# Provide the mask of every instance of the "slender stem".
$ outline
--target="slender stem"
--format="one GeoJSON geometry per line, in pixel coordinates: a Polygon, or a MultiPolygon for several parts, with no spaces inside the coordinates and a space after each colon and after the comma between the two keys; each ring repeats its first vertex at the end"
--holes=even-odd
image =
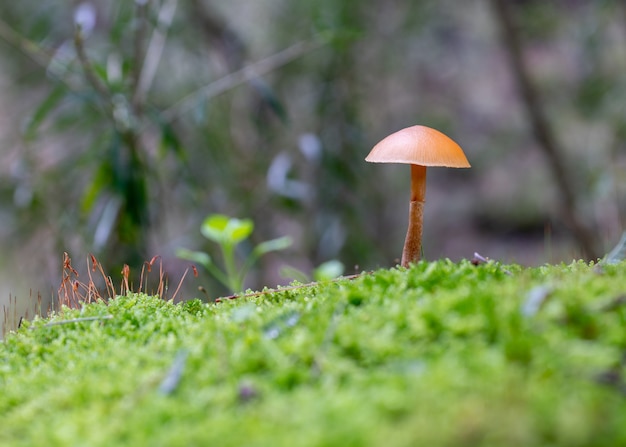
{"type": "Polygon", "coordinates": [[[54,54],[33,41],[29,40],[21,35],[8,25],[5,21],[0,19],[0,39],[5,41],[17,49],[26,56],[39,65],[43,67],[48,67],[50,61],[54,58],[54,54]]]}
{"type": "Polygon", "coordinates": [[[234,253],[234,247],[231,243],[222,244],[222,250],[224,261],[224,265],[227,279],[232,292],[235,293],[240,292],[242,287],[241,281],[239,280],[236,267],[234,253]]]}
{"type": "Polygon", "coordinates": [[[410,202],[409,217],[409,222],[403,250],[401,263],[402,267],[408,268],[411,263],[417,263],[420,259],[422,230],[423,210],[424,202],[412,201],[410,202]]]}
{"type": "Polygon", "coordinates": [[[420,258],[422,233],[423,212],[423,208],[425,200],[426,180],[426,166],[411,165],[411,196],[409,214],[409,222],[402,255],[401,265],[408,268],[411,263],[417,263],[420,258]]]}
{"type": "Polygon", "coordinates": [[[416,201],[423,202],[425,201],[426,183],[426,167],[418,165],[411,164],[411,194],[410,201],[416,201]]]}

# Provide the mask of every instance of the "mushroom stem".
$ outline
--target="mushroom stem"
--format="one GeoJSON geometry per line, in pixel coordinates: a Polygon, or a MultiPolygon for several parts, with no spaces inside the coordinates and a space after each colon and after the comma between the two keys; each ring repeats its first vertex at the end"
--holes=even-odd
{"type": "Polygon", "coordinates": [[[409,222],[402,256],[401,265],[408,268],[411,263],[417,263],[420,258],[422,233],[423,212],[423,208],[425,200],[426,180],[426,167],[418,165],[411,164],[411,192],[409,214],[409,222]]]}
{"type": "Polygon", "coordinates": [[[426,180],[426,166],[411,164],[411,196],[410,200],[412,201],[425,202],[426,180]]]}

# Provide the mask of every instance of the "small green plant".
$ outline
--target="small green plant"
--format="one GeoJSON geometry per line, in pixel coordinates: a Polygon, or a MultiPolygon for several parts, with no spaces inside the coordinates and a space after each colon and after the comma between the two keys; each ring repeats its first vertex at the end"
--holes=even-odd
{"type": "Polygon", "coordinates": [[[219,268],[208,253],[190,250],[182,248],[177,251],[177,256],[203,266],[213,276],[221,283],[234,293],[242,291],[245,278],[251,267],[260,257],[268,252],[282,250],[290,246],[292,242],[291,238],[286,236],[266,241],[255,246],[243,262],[237,263],[235,256],[235,247],[250,236],[254,228],[254,223],[249,219],[238,219],[219,214],[208,215],[201,225],[201,232],[203,236],[219,245],[221,250],[223,261],[223,269],[219,268]]]}

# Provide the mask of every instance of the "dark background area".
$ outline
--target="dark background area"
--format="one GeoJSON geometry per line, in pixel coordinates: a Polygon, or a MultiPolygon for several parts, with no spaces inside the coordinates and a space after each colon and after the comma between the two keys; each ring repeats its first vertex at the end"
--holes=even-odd
{"type": "MultiPolygon", "coordinates": [[[[412,2],[388,0],[320,0],[313,2],[280,0],[43,2],[23,0],[0,3],[0,152],[0,240],[2,245],[0,304],[17,299],[21,310],[40,294],[45,302],[54,297],[60,284],[63,253],[68,252],[82,276],[92,252],[116,282],[123,263],[137,276],[142,263],[158,254],[174,285],[189,264],[174,255],[179,247],[218,253],[198,230],[203,219],[212,212],[254,219],[255,231],[242,252],[267,239],[288,235],[295,241],[290,249],[264,256],[246,284],[254,289],[290,282],[279,274],[281,267],[293,266],[307,273],[327,259],[341,260],[347,273],[396,265],[401,252],[408,210],[409,167],[400,165],[371,165],[363,160],[373,145],[388,134],[417,123],[441,130],[463,146],[472,170],[429,169],[424,231],[424,259],[469,258],[476,252],[498,260],[532,265],[601,257],[620,238],[626,214],[626,117],[626,8],[623,1],[445,0],[412,2]]],[[[214,297],[224,293],[206,272],[185,282],[184,297],[195,297],[200,284],[214,297]]]]}

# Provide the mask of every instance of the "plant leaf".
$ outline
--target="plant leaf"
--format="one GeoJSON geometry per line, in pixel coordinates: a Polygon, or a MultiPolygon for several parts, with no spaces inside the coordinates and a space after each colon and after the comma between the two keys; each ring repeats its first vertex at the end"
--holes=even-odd
{"type": "Polygon", "coordinates": [[[221,245],[228,245],[233,246],[250,236],[254,228],[253,220],[247,219],[243,219],[231,218],[225,215],[219,214],[214,214],[207,217],[204,221],[201,228],[201,232],[206,238],[215,242],[221,245]]]}
{"type": "Polygon", "coordinates": [[[193,262],[208,268],[212,263],[211,257],[206,253],[197,251],[193,251],[185,248],[179,248],[176,252],[176,257],[183,259],[193,262]]]}
{"type": "Polygon", "coordinates": [[[65,98],[66,90],[62,84],[58,84],[50,93],[39,105],[35,110],[29,120],[25,130],[25,135],[26,139],[31,139],[35,137],[38,129],[41,124],[46,118],[50,112],[54,110],[60,101],[65,98]]]}
{"type": "Polygon", "coordinates": [[[287,236],[282,237],[266,241],[261,243],[254,248],[252,255],[257,258],[269,252],[283,250],[289,247],[293,242],[291,237],[287,236]]]}
{"type": "Polygon", "coordinates": [[[160,150],[160,154],[163,158],[169,150],[177,156],[179,160],[184,161],[186,160],[186,154],[184,149],[174,129],[169,123],[160,124],[161,135],[160,150]]]}
{"type": "Polygon", "coordinates": [[[225,231],[230,219],[229,217],[221,214],[214,214],[207,217],[203,222],[201,227],[201,231],[202,235],[208,239],[220,244],[225,241],[225,231]]]}
{"type": "Polygon", "coordinates": [[[90,213],[98,198],[104,190],[108,187],[111,176],[111,167],[107,163],[103,163],[98,168],[91,182],[86,188],[81,200],[81,204],[80,208],[83,213],[90,213]]]}
{"type": "Polygon", "coordinates": [[[249,237],[255,227],[251,219],[241,219],[231,218],[228,223],[226,230],[227,230],[227,236],[231,244],[236,244],[244,240],[249,237]]]}

